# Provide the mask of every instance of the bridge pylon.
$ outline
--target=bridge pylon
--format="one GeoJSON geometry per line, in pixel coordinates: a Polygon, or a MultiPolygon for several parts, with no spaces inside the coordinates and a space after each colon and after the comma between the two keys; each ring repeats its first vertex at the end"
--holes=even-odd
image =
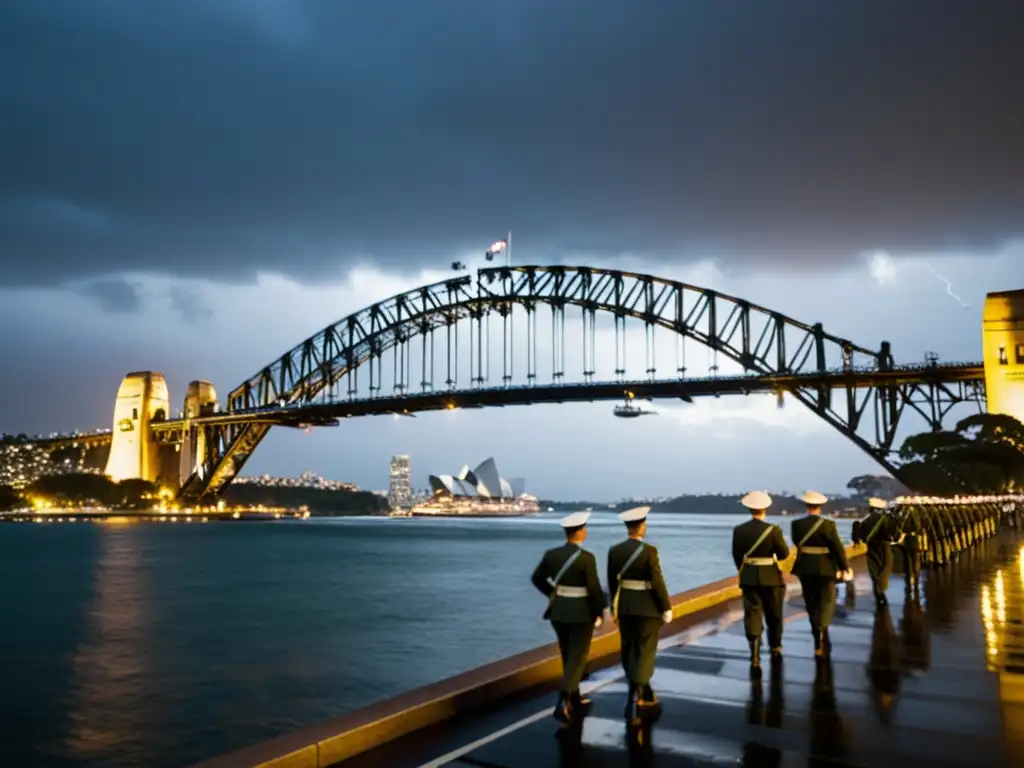
{"type": "Polygon", "coordinates": [[[166,420],[169,410],[169,396],[166,382],[163,373],[149,371],[127,373],[121,383],[116,396],[113,419],[111,446],[105,472],[113,480],[137,479],[158,482],[162,475],[162,446],[154,440],[151,428],[152,423],[166,420]]]}
{"type": "Polygon", "coordinates": [[[1024,422],[1024,290],[987,293],[983,314],[983,355],[986,385],[987,409],[989,413],[1006,414],[1024,422]]]}
{"type": "Polygon", "coordinates": [[[177,488],[181,487],[193,473],[197,472],[207,457],[206,431],[192,422],[194,419],[204,416],[209,416],[217,411],[217,397],[214,385],[210,381],[194,380],[188,386],[183,411],[184,422],[179,449],[178,464],[177,488]]]}

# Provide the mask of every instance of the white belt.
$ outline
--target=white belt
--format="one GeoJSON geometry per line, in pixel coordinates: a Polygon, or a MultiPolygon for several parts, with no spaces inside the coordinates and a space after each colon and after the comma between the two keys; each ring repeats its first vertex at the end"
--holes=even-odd
{"type": "Polygon", "coordinates": [[[814,546],[810,546],[799,548],[800,554],[819,555],[829,555],[830,551],[828,547],[814,546]]]}
{"type": "Polygon", "coordinates": [[[748,557],[743,560],[744,565],[761,566],[772,566],[776,564],[777,560],[773,557],[748,557]]]}
{"type": "Polygon", "coordinates": [[[620,589],[634,591],[647,591],[651,589],[651,582],[636,580],[624,579],[620,581],[620,589]]]}
{"type": "Polygon", "coordinates": [[[556,596],[570,598],[585,598],[589,595],[587,587],[582,587],[562,586],[560,585],[556,587],[556,596]]]}

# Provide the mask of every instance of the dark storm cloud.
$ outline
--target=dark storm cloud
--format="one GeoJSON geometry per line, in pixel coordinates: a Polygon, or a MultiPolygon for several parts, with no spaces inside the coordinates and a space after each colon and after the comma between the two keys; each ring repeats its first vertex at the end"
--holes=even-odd
{"type": "Polygon", "coordinates": [[[215,314],[211,308],[203,302],[202,298],[192,291],[181,286],[172,286],[168,292],[171,308],[189,323],[200,323],[207,322],[213,319],[215,314]]]}
{"type": "Polygon", "coordinates": [[[141,299],[135,286],[123,279],[94,280],[76,288],[76,292],[96,300],[104,311],[114,313],[130,313],[137,312],[141,307],[141,299]]]}
{"type": "Polygon", "coordinates": [[[0,6],[0,282],[43,283],[132,269],[224,278],[271,268],[307,278],[370,258],[389,266],[436,263],[459,248],[479,248],[512,227],[523,250],[551,258],[567,251],[708,255],[740,261],[823,265],[877,246],[894,250],[992,244],[1017,233],[1024,192],[1022,12],[1018,3],[924,0],[766,2],[655,0],[462,0],[390,2],[202,2],[25,0],[0,6]]]}

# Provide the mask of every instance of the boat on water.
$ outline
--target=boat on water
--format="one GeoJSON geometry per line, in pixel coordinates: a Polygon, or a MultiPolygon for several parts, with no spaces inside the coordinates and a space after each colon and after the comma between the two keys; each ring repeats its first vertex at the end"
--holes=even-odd
{"type": "Polygon", "coordinates": [[[388,512],[387,517],[390,518],[409,518],[413,516],[411,509],[395,509],[388,512]]]}
{"type": "Polygon", "coordinates": [[[412,506],[411,516],[436,517],[519,517],[539,514],[541,509],[535,496],[524,494],[514,498],[487,498],[473,497],[437,496],[429,501],[412,506]]]}

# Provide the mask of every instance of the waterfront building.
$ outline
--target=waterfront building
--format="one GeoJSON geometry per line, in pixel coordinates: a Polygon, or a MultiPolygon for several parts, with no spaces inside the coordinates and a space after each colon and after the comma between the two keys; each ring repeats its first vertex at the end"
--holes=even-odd
{"type": "Polygon", "coordinates": [[[413,515],[459,516],[536,514],[539,510],[536,498],[525,493],[525,481],[521,478],[509,480],[501,476],[493,458],[489,458],[472,470],[465,464],[457,475],[430,475],[429,480],[431,491],[431,501],[413,506],[413,515]]]}
{"type": "Polygon", "coordinates": [[[396,510],[409,509],[412,505],[411,470],[410,456],[406,455],[396,455],[392,457],[390,466],[388,496],[390,508],[396,510]]]}
{"type": "Polygon", "coordinates": [[[44,476],[72,473],[98,473],[97,469],[86,464],[86,451],[82,449],[67,450],[54,453],[34,443],[7,441],[0,444],[0,485],[6,485],[18,489],[24,489],[44,476]]]}
{"type": "Polygon", "coordinates": [[[353,483],[326,479],[314,472],[306,470],[299,478],[289,477],[274,477],[269,475],[255,476],[240,476],[234,480],[234,484],[247,484],[265,487],[296,488],[313,489],[331,491],[359,491],[358,486],[353,483]]]}

